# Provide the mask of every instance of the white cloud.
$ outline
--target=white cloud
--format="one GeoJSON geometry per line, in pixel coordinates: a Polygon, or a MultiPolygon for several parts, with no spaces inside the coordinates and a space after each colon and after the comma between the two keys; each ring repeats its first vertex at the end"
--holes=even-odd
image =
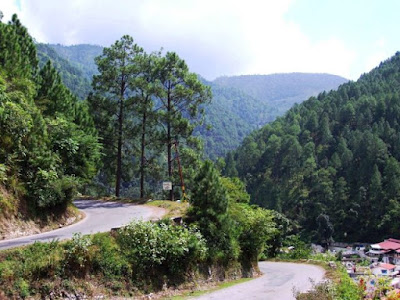
{"type": "MultiPolygon", "coordinates": [[[[101,0],[43,0],[39,1],[21,0],[21,10],[19,16],[30,32],[39,41],[44,42],[68,44],[87,43],[109,45],[125,34],[129,34],[148,51],[157,50],[162,47],[170,51],[175,51],[189,63],[190,69],[208,78],[213,78],[220,75],[247,74],[266,74],[280,72],[327,72],[349,77],[355,53],[339,39],[331,37],[318,41],[311,41],[301,30],[298,25],[285,19],[285,14],[293,2],[292,0],[249,0],[245,2],[236,0],[205,0],[201,1],[189,0],[149,0],[145,1],[101,0]]],[[[14,3],[10,0],[1,0],[7,3],[14,3]]]]}
{"type": "Polygon", "coordinates": [[[2,22],[8,22],[11,18],[12,14],[20,12],[19,11],[16,1],[17,0],[2,0],[0,6],[0,12],[1,10],[4,16],[2,22]]]}

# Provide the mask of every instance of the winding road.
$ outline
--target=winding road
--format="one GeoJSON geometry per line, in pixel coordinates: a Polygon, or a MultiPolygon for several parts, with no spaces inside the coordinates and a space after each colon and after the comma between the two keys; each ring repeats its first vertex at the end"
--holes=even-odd
{"type": "Polygon", "coordinates": [[[36,241],[46,242],[46,241],[67,239],[72,237],[74,233],[90,234],[109,231],[113,228],[122,226],[127,224],[134,219],[139,220],[148,220],[161,218],[165,211],[165,210],[161,208],[139,205],[135,205],[116,202],[105,202],[97,200],[78,200],[73,202],[79,209],[85,213],[86,217],[82,220],[75,224],[52,231],[33,235],[0,241],[0,250],[30,244],[36,241]]]}
{"type": "Polygon", "coordinates": [[[317,266],[304,264],[277,262],[260,262],[259,267],[263,274],[258,278],[223,289],[192,299],[203,300],[220,300],[224,299],[235,300],[251,299],[258,300],[290,300],[295,299],[294,295],[294,291],[304,292],[310,289],[312,286],[310,279],[317,283],[323,280],[325,272],[322,268],[317,266]]]}

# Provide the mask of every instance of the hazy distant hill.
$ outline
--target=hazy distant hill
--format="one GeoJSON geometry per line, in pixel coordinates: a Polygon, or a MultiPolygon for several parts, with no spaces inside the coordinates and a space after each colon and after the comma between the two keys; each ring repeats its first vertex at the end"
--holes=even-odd
{"type": "MultiPolygon", "coordinates": [[[[347,80],[341,77],[327,74],[311,74],[293,73],[289,74],[256,75],[221,77],[212,82],[203,80],[204,83],[211,86],[213,94],[213,101],[206,109],[206,121],[204,127],[196,129],[195,134],[203,137],[206,156],[212,159],[225,155],[228,151],[236,149],[244,138],[252,131],[270,122],[285,112],[295,103],[299,103],[313,95],[336,88],[347,80]],[[212,128],[207,130],[207,125],[212,128]]],[[[93,75],[97,73],[97,68],[94,62],[94,58],[102,53],[102,47],[91,45],[80,45],[68,46],[48,44],[38,44],[38,53],[42,65],[50,58],[55,67],[59,71],[66,86],[82,99],[86,98],[91,89],[90,83],[93,75]]]]}
{"type": "Polygon", "coordinates": [[[278,109],[281,114],[286,111],[296,103],[300,103],[311,96],[315,96],[322,91],[328,91],[336,88],[349,80],[339,76],[329,74],[307,73],[284,73],[282,74],[260,75],[247,75],[217,78],[214,83],[224,87],[234,87],[261,101],[265,104],[269,104],[273,107],[278,109]]]}
{"type": "Polygon", "coordinates": [[[97,67],[93,59],[98,56],[102,53],[103,47],[95,45],[83,44],[69,46],[65,46],[58,44],[49,44],[55,50],[56,50],[58,54],[63,57],[79,66],[82,70],[84,75],[87,79],[92,80],[93,75],[98,73],[97,67]]]}
{"type": "Polygon", "coordinates": [[[64,84],[77,96],[82,99],[85,99],[91,90],[91,77],[88,77],[87,74],[86,65],[80,64],[75,62],[60,54],[53,47],[53,45],[43,44],[37,44],[37,54],[39,59],[39,63],[40,67],[44,66],[49,59],[55,68],[60,74],[64,84]]]}

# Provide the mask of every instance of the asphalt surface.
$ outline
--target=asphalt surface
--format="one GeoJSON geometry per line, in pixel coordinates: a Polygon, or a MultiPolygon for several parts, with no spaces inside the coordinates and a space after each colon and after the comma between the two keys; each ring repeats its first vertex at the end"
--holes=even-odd
{"type": "Polygon", "coordinates": [[[136,205],[114,202],[104,202],[96,200],[78,200],[73,202],[79,209],[85,213],[86,217],[82,220],[72,225],[55,230],[39,234],[0,241],[0,249],[6,249],[33,243],[36,241],[45,242],[56,240],[70,239],[74,233],[91,234],[109,231],[113,228],[122,226],[127,224],[133,220],[147,220],[160,218],[164,214],[165,210],[155,207],[136,205]]]}
{"type": "Polygon", "coordinates": [[[321,267],[304,264],[273,262],[260,262],[259,267],[263,274],[262,276],[256,279],[213,292],[193,299],[210,300],[220,300],[224,299],[235,300],[251,299],[268,300],[290,300],[295,299],[294,295],[294,291],[299,291],[303,292],[309,290],[312,286],[310,279],[314,282],[317,283],[323,280],[325,272],[321,267]]]}

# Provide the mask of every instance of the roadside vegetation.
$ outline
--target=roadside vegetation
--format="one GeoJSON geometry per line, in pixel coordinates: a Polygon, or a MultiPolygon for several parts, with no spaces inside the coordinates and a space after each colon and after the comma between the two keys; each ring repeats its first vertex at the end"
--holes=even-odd
{"type": "Polygon", "coordinates": [[[258,271],[256,263],[268,240],[272,240],[277,233],[272,212],[261,208],[249,206],[247,202],[249,197],[242,184],[237,183],[236,188],[228,190],[224,187],[232,184],[232,179],[222,178],[211,162],[206,161],[199,170],[189,207],[185,213],[186,204],[160,201],[152,204],[172,208],[171,214],[182,214],[184,225],[176,225],[168,218],[155,222],[134,222],[112,233],[105,233],[88,236],[75,235],[71,240],[63,242],[37,243],[19,249],[0,251],[0,284],[3,298],[43,297],[50,294],[60,298],[66,295],[107,295],[131,296],[177,288],[190,282],[222,281],[254,276],[258,271]]]}

